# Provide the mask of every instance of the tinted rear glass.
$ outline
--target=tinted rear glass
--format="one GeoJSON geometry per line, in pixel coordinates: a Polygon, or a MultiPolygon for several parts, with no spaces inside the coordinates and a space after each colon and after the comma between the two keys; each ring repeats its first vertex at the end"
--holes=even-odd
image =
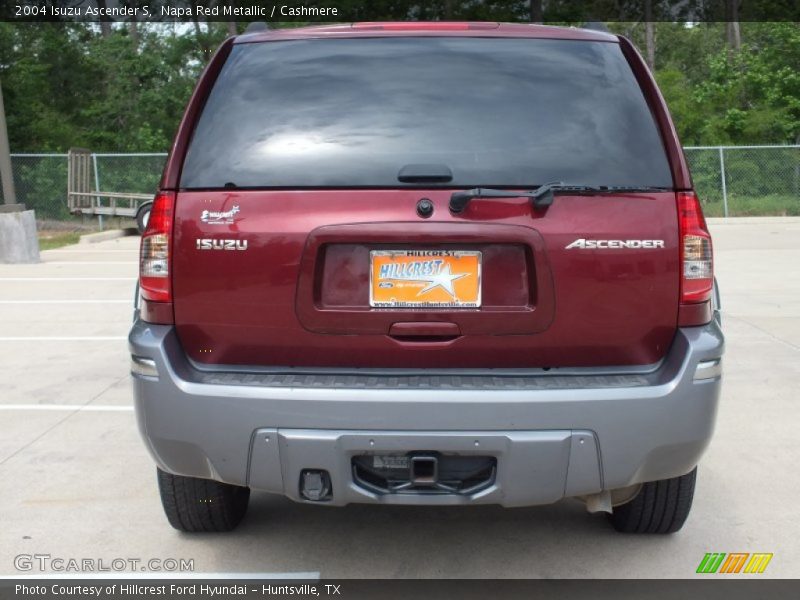
{"type": "Polygon", "coordinates": [[[229,183],[242,187],[403,187],[396,177],[403,165],[420,164],[447,164],[454,176],[449,186],[533,186],[555,180],[582,184],[672,186],[671,174],[656,124],[620,47],[616,43],[537,39],[448,38],[422,37],[286,41],[237,45],[233,49],[209,97],[191,141],[182,174],[183,188],[217,188],[229,183]]]}

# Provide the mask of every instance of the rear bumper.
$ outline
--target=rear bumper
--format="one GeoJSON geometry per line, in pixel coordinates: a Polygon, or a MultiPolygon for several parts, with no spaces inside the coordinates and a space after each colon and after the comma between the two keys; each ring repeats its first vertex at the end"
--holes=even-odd
{"type": "Polygon", "coordinates": [[[334,505],[361,502],[408,504],[450,504],[487,503],[518,506],[550,503],[565,497],[586,495],[685,474],[696,465],[712,436],[720,387],[720,362],[725,342],[716,320],[707,326],[679,329],[669,353],[658,367],[646,372],[587,370],[508,374],[344,373],[330,370],[312,375],[265,372],[212,373],[197,370],[186,359],[173,328],[136,321],[129,336],[130,352],[139,361],[133,379],[137,421],[145,442],[159,467],[172,473],[212,479],[281,494],[300,501],[299,486],[302,469],[324,469],[331,475],[334,505]],[[402,453],[410,451],[497,457],[496,474],[490,485],[473,494],[381,494],[364,487],[353,477],[352,458],[356,455],[402,453]]]}

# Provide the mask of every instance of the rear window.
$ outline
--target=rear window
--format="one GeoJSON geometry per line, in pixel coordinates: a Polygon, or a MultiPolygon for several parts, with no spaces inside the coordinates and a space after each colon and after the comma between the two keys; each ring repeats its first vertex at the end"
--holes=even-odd
{"type": "Polygon", "coordinates": [[[447,165],[454,175],[448,186],[534,186],[555,180],[579,184],[672,187],[672,179],[659,131],[633,74],[617,43],[536,39],[448,38],[423,37],[284,41],[235,45],[202,111],[185,159],[181,183],[182,188],[259,187],[407,187],[398,181],[399,169],[410,164],[447,165]]]}

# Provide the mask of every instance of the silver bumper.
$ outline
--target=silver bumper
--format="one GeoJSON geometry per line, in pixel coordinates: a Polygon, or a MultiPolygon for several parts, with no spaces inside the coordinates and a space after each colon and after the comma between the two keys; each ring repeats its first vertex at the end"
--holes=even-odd
{"type": "Polygon", "coordinates": [[[485,503],[518,506],[550,503],[564,497],[587,495],[687,473],[697,464],[712,435],[719,394],[723,337],[716,321],[704,327],[679,329],[669,354],[658,367],[645,372],[576,369],[534,373],[381,374],[328,371],[306,374],[263,371],[229,373],[199,371],[187,361],[172,327],[135,322],[128,339],[135,366],[133,378],[137,419],[143,437],[159,467],[172,473],[212,479],[281,494],[303,502],[298,489],[303,469],[324,469],[330,474],[333,494],[328,504],[341,505],[353,502],[400,504],[458,504],[485,503]],[[353,456],[416,451],[496,457],[497,470],[491,484],[472,494],[377,493],[361,484],[353,474],[353,456]]]}

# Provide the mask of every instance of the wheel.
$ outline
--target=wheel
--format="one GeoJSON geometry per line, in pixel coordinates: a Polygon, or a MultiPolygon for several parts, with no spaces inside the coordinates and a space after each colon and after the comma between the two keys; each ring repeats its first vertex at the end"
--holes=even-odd
{"type": "Polygon", "coordinates": [[[138,229],[141,235],[146,230],[149,220],[150,214],[152,207],[153,202],[146,202],[139,207],[136,213],[136,220],[138,229]]]}
{"type": "Polygon", "coordinates": [[[632,500],[622,505],[613,508],[613,514],[608,516],[616,530],[625,533],[674,533],[681,529],[690,511],[693,499],[697,468],[687,474],[674,478],[645,483],[637,496],[632,500]]]}
{"type": "Polygon", "coordinates": [[[175,529],[186,532],[221,532],[233,530],[240,522],[246,513],[250,492],[249,488],[232,485],[204,479],[175,475],[157,469],[159,487],[162,504],[168,520],[175,529]]]}

